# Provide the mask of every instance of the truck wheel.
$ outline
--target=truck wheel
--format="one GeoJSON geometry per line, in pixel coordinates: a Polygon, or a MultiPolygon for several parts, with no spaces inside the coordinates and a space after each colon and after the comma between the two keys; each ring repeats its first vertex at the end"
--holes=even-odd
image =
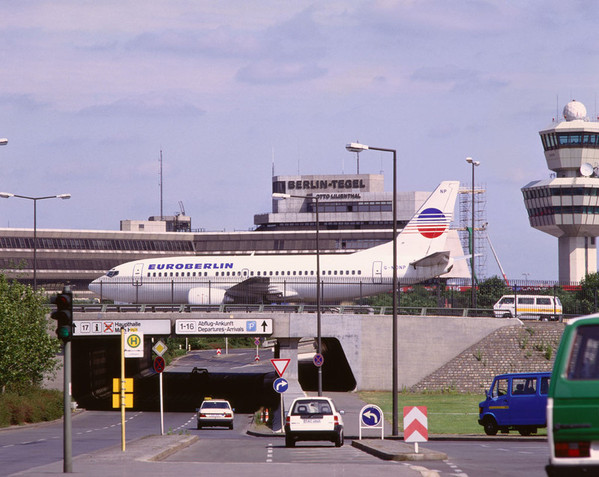
{"type": "Polygon", "coordinates": [[[292,436],[288,435],[286,435],[285,438],[285,446],[288,447],[294,447],[295,445],[295,441],[292,436]]]}
{"type": "Polygon", "coordinates": [[[506,312],[508,313],[504,313],[502,317],[505,318],[512,318],[512,316],[511,312],[506,312]]]}
{"type": "Polygon", "coordinates": [[[497,434],[499,428],[494,418],[488,417],[484,420],[483,427],[486,435],[493,436],[497,434]]]}
{"type": "Polygon", "coordinates": [[[518,428],[518,432],[523,436],[529,436],[532,434],[537,432],[537,430],[535,427],[529,426],[526,426],[518,428]]]}

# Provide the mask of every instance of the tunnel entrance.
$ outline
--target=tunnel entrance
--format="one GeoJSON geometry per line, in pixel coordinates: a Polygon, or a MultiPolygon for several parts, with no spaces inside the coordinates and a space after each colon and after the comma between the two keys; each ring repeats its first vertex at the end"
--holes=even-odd
{"type": "MultiPolygon", "coordinates": [[[[321,338],[324,361],[322,368],[322,373],[323,391],[340,392],[346,392],[353,391],[356,387],[356,381],[341,344],[337,338],[321,338]]],[[[316,338],[312,342],[312,352],[306,352],[306,345],[300,346],[300,353],[301,359],[298,359],[298,378],[300,385],[304,391],[317,391],[318,387],[318,369],[314,364],[312,360],[313,356],[316,351],[316,338]]]]}

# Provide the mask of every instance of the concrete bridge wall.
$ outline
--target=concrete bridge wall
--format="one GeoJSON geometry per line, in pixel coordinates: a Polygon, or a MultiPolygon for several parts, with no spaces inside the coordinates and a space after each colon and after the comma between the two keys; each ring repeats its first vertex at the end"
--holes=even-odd
{"type": "MultiPolygon", "coordinates": [[[[399,315],[398,320],[398,382],[400,389],[412,386],[456,356],[497,329],[512,324],[509,320],[493,318],[411,316],[399,315]]],[[[323,314],[321,318],[322,337],[338,338],[356,380],[358,390],[392,390],[392,315],[337,314],[323,314]]],[[[174,328],[175,319],[273,319],[273,333],[271,338],[277,338],[281,344],[281,358],[288,357],[292,360],[285,377],[297,378],[297,342],[300,338],[315,337],[317,333],[317,316],[312,313],[297,314],[289,313],[202,313],[198,312],[184,313],[139,313],[133,312],[81,313],[75,312],[75,321],[110,322],[128,322],[161,319],[170,319],[174,328]]]]}

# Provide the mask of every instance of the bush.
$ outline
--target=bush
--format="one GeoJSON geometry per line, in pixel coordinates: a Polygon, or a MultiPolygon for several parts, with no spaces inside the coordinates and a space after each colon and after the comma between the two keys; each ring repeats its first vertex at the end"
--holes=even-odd
{"type": "Polygon", "coordinates": [[[49,421],[61,418],[63,414],[63,396],[62,392],[55,390],[49,390],[38,388],[31,388],[27,390],[10,391],[0,394],[0,427],[6,427],[10,425],[18,425],[26,423],[32,423],[45,421],[49,421]]]}

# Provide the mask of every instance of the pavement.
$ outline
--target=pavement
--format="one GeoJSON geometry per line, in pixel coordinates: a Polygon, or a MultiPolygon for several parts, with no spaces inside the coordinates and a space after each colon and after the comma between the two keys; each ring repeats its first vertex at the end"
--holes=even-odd
{"type": "MultiPolygon", "coordinates": [[[[192,445],[199,440],[197,435],[180,434],[163,436],[152,435],[126,443],[126,449],[123,453],[120,444],[93,453],[80,455],[73,458],[72,473],[88,476],[105,477],[109,475],[136,476],[141,475],[147,476],[171,474],[187,475],[192,473],[197,474],[199,464],[182,462],[161,462],[169,456],[192,445]]],[[[344,412],[345,434],[347,439],[351,439],[354,447],[386,460],[423,462],[448,459],[446,454],[426,449],[426,443],[420,445],[417,454],[413,444],[406,444],[403,440],[403,436],[389,437],[390,426],[386,423],[388,430],[383,432],[384,439],[380,438],[381,430],[362,430],[362,439],[358,440],[360,411],[365,404],[355,393],[327,393],[344,412]]],[[[543,437],[494,436],[452,436],[428,436],[432,440],[520,440],[547,440],[543,437]]],[[[63,474],[63,460],[51,464],[26,470],[12,475],[19,476],[46,476],[63,474]]],[[[274,431],[265,425],[253,422],[247,430],[249,435],[284,439],[283,431],[274,431]]],[[[436,472],[415,465],[410,467],[411,471],[419,472],[423,476],[436,476],[436,472]]]]}

